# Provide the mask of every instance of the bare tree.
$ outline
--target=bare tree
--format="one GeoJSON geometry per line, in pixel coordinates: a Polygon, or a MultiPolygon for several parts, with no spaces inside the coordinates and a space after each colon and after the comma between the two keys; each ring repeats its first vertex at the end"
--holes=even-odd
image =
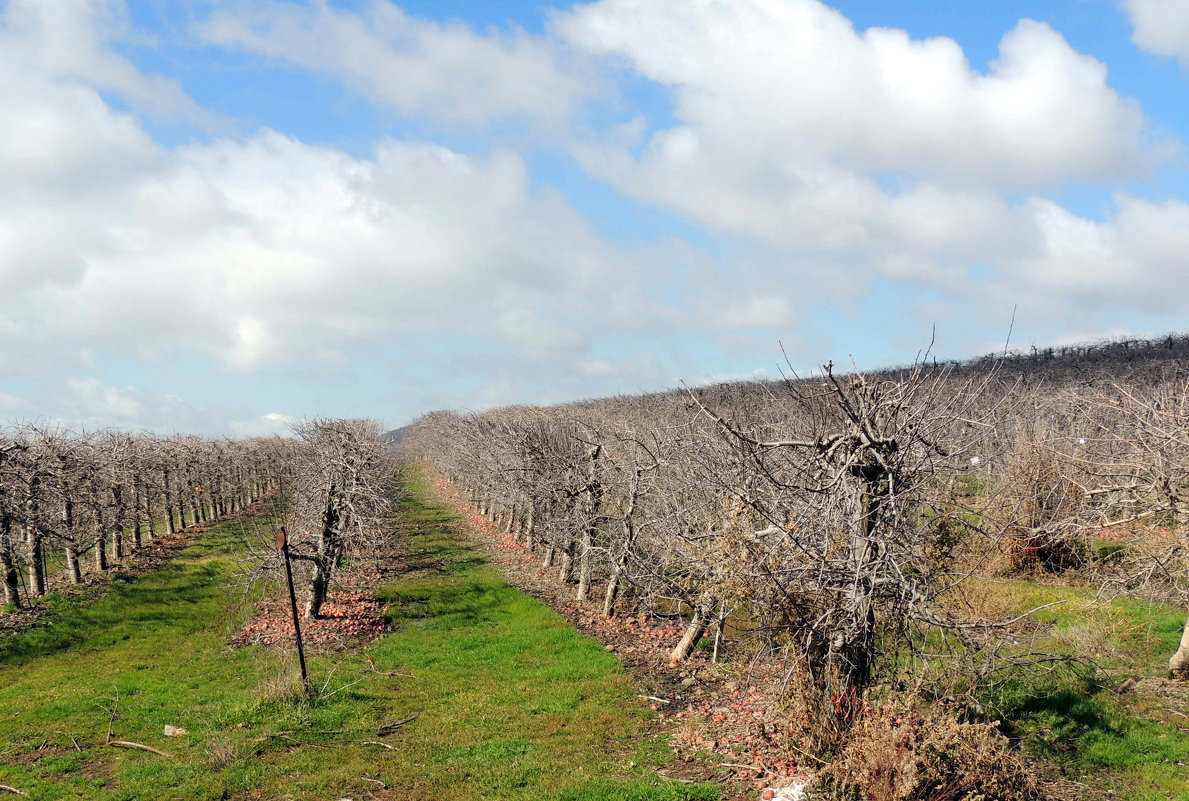
{"type": "Polygon", "coordinates": [[[317,618],[327,597],[334,572],[345,555],[352,552],[361,555],[380,546],[387,536],[393,473],[393,466],[378,422],[366,420],[315,419],[296,424],[295,430],[302,443],[293,484],[291,529],[294,533],[291,548],[292,557],[309,563],[311,572],[305,616],[317,618]]]}
{"type": "MultiPolygon", "coordinates": [[[[1105,531],[1161,525],[1175,537],[1150,543],[1151,537],[1135,536],[1131,558],[1133,570],[1128,584],[1156,582],[1178,592],[1182,605],[1187,602],[1184,588],[1189,578],[1178,565],[1189,548],[1184,530],[1189,492],[1189,381],[1179,377],[1148,382],[1132,380],[1127,387],[1119,382],[1079,403],[1090,432],[1084,447],[1067,458],[1067,467],[1089,501],[1085,516],[1091,524],[1105,531]]],[[[1187,621],[1178,648],[1169,661],[1169,676],[1189,682],[1189,625],[1187,621]]]]}

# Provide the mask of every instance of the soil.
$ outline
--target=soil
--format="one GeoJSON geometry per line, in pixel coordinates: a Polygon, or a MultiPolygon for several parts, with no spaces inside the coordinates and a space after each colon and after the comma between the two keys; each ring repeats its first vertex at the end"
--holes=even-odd
{"type": "MultiPolygon", "coordinates": [[[[299,622],[304,647],[308,654],[322,654],[353,648],[383,635],[388,629],[383,606],[370,591],[360,588],[376,586],[382,581],[379,568],[369,567],[346,572],[336,582],[339,586],[331,590],[318,618],[299,617],[299,622]]],[[[294,635],[291,606],[286,592],[278,592],[256,604],[253,616],[230,640],[237,646],[257,645],[287,648],[292,646],[294,635]]]]}

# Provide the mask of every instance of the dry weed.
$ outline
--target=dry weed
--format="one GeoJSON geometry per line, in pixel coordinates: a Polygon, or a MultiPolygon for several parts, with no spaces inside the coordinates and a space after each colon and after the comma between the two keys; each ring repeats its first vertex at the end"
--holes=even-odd
{"type": "Polygon", "coordinates": [[[961,722],[949,708],[938,706],[922,709],[902,700],[877,706],[852,730],[844,751],[823,772],[823,777],[843,798],[855,801],[1036,801],[1042,798],[1037,781],[1008,749],[1008,741],[993,724],[961,722]]]}

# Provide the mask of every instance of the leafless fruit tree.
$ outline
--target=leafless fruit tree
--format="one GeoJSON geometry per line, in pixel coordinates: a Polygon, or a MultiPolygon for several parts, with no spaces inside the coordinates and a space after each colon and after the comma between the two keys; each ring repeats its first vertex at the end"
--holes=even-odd
{"type": "Polygon", "coordinates": [[[294,427],[301,444],[295,456],[291,490],[291,510],[289,514],[290,550],[292,557],[310,565],[309,590],[305,608],[306,617],[318,617],[326,600],[335,570],[345,558],[375,552],[390,537],[394,466],[378,423],[371,420],[315,419],[301,422],[294,427]]]}

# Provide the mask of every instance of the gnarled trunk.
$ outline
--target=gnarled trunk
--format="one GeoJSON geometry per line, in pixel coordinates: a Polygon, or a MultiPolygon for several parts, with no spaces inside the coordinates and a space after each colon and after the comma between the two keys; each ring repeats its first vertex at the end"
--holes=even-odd
{"type": "Polygon", "coordinates": [[[329,574],[323,560],[319,559],[314,561],[314,569],[310,584],[310,592],[304,612],[305,618],[315,618],[319,617],[321,609],[326,600],[329,584],[329,574]]]}
{"type": "Polygon", "coordinates": [[[694,609],[693,614],[681,639],[670,654],[670,661],[675,663],[686,659],[701,639],[710,623],[716,603],[714,598],[707,593],[702,595],[694,609]]]}

